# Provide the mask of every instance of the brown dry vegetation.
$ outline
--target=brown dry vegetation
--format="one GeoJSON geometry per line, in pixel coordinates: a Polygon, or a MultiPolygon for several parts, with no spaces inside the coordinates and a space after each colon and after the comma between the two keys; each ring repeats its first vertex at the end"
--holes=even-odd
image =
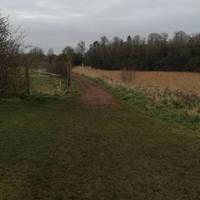
{"type": "Polygon", "coordinates": [[[143,88],[151,90],[163,90],[168,89],[172,91],[181,91],[181,92],[200,96],[200,74],[198,73],[180,72],[142,72],[136,71],[138,72],[132,72],[131,78],[130,76],[127,72],[121,71],[111,71],[94,69],[87,67],[81,68],[83,67],[78,67],[74,69],[74,72],[88,76],[94,78],[101,78],[109,83],[111,83],[114,85],[123,85],[127,86],[131,88],[143,88]],[[124,76],[127,77],[128,81],[124,81],[124,76]]]}
{"type": "Polygon", "coordinates": [[[128,89],[133,89],[134,91],[138,91],[142,94],[153,100],[154,103],[159,106],[169,107],[170,109],[173,108],[175,113],[181,113],[181,115],[193,117],[200,117],[200,74],[196,73],[170,72],[149,72],[127,71],[124,70],[120,71],[110,71],[94,69],[87,67],[78,67],[74,69],[74,72],[93,78],[100,78],[106,82],[114,88],[118,88],[118,85],[128,89]]]}

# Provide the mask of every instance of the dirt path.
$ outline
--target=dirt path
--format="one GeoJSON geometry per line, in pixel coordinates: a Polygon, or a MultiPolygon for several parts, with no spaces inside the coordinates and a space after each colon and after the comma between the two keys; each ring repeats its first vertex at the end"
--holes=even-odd
{"type": "Polygon", "coordinates": [[[78,82],[78,86],[80,91],[82,101],[86,104],[98,106],[115,106],[119,105],[119,103],[114,97],[99,86],[95,82],[84,77],[76,74],[73,74],[73,79],[78,82]]]}

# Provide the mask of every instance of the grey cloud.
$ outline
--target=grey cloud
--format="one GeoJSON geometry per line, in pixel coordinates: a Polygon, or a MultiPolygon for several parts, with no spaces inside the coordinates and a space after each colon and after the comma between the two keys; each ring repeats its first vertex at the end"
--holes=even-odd
{"type": "Polygon", "coordinates": [[[195,33],[199,32],[200,22],[200,0],[170,0],[166,1],[162,0],[109,0],[105,1],[95,0],[37,0],[33,1],[21,0],[10,1],[4,0],[0,0],[0,6],[2,14],[10,14],[12,23],[15,26],[22,24],[28,35],[26,39],[27,43],[42,47],[46,50],[52,46],[58,52],[67,45],[75,46],[80,40],[84,40],[88,43],[98,39],[101,35],[106,35],[110,38],[116,35],[123,37],[130,35],[140,34],[144,36],[151,32],[167,32],[171,33],[177,30],[183,30],[189,33],[195,33]]]}

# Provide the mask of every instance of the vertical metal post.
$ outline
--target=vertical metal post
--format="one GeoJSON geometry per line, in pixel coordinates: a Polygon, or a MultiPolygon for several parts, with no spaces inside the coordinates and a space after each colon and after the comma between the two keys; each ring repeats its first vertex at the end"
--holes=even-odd
{"type": "Polygon", "coordinates": [[[26,61],[25,66],[25,72],[26,84],[26,88],[27,94],[29,97],[31,93],[30,88],[30,74],[29,69],[29,65],[26,61]]]}

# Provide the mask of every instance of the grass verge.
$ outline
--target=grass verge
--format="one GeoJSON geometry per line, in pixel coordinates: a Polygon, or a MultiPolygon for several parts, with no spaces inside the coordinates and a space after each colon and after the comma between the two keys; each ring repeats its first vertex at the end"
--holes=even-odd
{"type": "MultiPolygon", "coordinates": [[[[152,99],[148,97],[143,93],[139,91],[133,89],[129,89],[125,87],[119,85],[114,87],[110,85],[100,78],[90,78],[102,86],[107,90],[113,94],[115,96],[130,106],[136,108],[141,112],[145,112],[150,116],[159,119],[164,122],[171,123],[177,123],[183,125],[188,128],[194,129],[195,130],[199,129],[200,131],[200,116],[198,115],[189,115],[187,111],[183,112],[179,110],[190,106],[187,102],[179,101],[174,101],[169,104],[165,100],[158,102],[160,103],[155,103],[152,99]]],[[[200,107],[200,101],[199,103],[198,101],[199,105],[200,107]]]]}
{"type": "Polygon", "coordinates": [[[195,200],[199,198],[200,188],[200,170],[199,166],[200,144],[200,139],[194,131],[179,129],[179,127],[172,128],[148,116],[137,107],[121,106],[117,109],[106,107],[95,107],[83,104],[77,95],[71,95],[66,98],[59,98],[55,100],[51,98],[46,98],[15,101],[0,102],[0,200],[15,200],[73,200],[79,200],[83,199],[92,200],[131,200],[142,200],[146,199],[163,200],[195,200]]]}

